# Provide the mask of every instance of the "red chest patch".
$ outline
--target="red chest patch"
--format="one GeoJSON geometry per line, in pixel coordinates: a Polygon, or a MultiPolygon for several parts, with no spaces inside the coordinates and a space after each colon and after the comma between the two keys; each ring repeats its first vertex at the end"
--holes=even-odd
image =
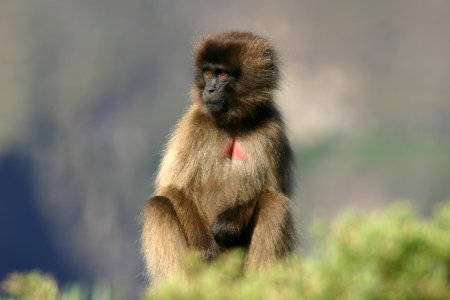
{"type": "Polygon", "coordinates": [[[241,144],[241,143],[236,140],[233,136],[228,142],[226,145],[224,152],[225,157],[226,157],[232,160],[239,160],[241,161],[245,159],[245,154],[244,149],[241,144]]]}

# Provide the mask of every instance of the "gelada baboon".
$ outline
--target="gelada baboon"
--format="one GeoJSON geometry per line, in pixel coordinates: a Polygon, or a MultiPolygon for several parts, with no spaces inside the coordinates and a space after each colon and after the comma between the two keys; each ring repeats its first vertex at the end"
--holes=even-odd
{"type": "Polygon", "coordinates": [[[144,213],[142,240],[142,250],[153,282],[157,282],[168,274],[181,271],[183,258],[187,251],[196,251],[208,260],[233,247],[243,247],[246,251],[245,268],[258,268],[287,255],[294,248],[295,238],[290,206],[292,153],[280,114],[274,103],[273,94],[278,82],[279,72],[275,50],[268,40],[248,32],[226,32],[206,37],[197,43],[195,50],[195,84],[191,91],[192,105],[179,122],[171,137],[164,154],[156,180],[156,195],[149,200],[144,213]]]}

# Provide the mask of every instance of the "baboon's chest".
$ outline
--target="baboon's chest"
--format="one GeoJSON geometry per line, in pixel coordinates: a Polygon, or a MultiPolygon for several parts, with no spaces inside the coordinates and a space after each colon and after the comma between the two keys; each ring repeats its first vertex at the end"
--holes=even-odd
{"type": "Polygon", "coordinates": [[[247,142],[233,138],[226,140],[218,147],[215,154],[207,156],[199,167],[198,172],[193,184],[196,192],[195,199],[200,209],[203,211],[209,222],[213,222],[218,215],[226,209],[246,202],[255,197],[261,190],[266,178],[265,171],[252,160],[252,153],[251,148],[247,142]]]}
{"type": "Polygon", "coordinates": [[[227,143],[223,151],[223,155],[225,159],[235,160],[240,161],[244,161],[245,159],[245,150],[243,146],[240,141],[239,141],[234,137],[232,137],[227,143]]]}

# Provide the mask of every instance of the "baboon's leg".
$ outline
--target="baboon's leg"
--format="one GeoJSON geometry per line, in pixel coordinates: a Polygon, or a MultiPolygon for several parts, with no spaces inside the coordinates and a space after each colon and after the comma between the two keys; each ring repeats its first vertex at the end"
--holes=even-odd
{"type": "Polygon", "coordinates": [[[142,237],[142,250],[144,254],[147,270],[151,278],[152,285],[156,284],[168,274],[179,273],[182,269],[182,261],[188,247],[187,242],[174,208],[172,204],[168,198],[161,196],[155,196],[149,200],[145,209],[142,237]]]}
{"type": "Polygon", "coordinates": [[[174,188],[169,186],[162,191],[163,195],[167,196],[171,201],[183,233],[185,237],[189,249],[197,252],[208,260],[213,258],[219,254],[219,248],[204,217],[200,213],[194,201],[184,195],[184,193],[174,188]]]}
{"type": "Polygon", "coordinates": [[[246,267],[251,268],[257,268],[265,266],[289,254],[295,247],[295,232],[292,218],[290,210],[290,202],[288,198],[279,193],[269,192],[265,192],[259,197],[252,220],[253,224],[253,231],[246,261],[246,267]]]}
{"type": "Polygon", "coordinates": [[[147,269],[152,277],[152,282],[157,282],[171,273],[182,272],[183,270],[182,266],[184,257],[188,249],[197,252],[208,260],[217,256],[220,250],[211,232],[204,219],[200,214],[194,202],[189,199],[181,192],[171,187],[168,187],[161,192],[162,196],[156,196],[150,199],[145,210],[142,238],[142,249],[146,261],[147,269]]]}

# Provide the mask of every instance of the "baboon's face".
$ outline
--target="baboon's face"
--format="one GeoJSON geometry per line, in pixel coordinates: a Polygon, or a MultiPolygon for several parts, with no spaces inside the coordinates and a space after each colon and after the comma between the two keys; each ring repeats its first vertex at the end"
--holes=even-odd
{"type": "Polygon", "coordinates": [[[218,125],[224,127],[237,126],[254,122],[268,106],[272,105],[273,91],[277,86],[278,76],[278,70],[276,52],[268,40],[248,32],[227,32],[212,36],[201,40],[195,47],[194,61],[195,67],[194,75],[195,85],[193,92],[195,102],[203,106],[203,111],[211,114],[218,125]]]}
{"type": "Polygon", "coordinates": [[[232,84],[236,79],[229,69],[224,65],[218,64],[206,63],[203,67],[202,71],[204,83],[204,86],[202,99],[204,104],[210,112],[214,114],[226,109],[229,102],[232,91],[232,84]]]}

